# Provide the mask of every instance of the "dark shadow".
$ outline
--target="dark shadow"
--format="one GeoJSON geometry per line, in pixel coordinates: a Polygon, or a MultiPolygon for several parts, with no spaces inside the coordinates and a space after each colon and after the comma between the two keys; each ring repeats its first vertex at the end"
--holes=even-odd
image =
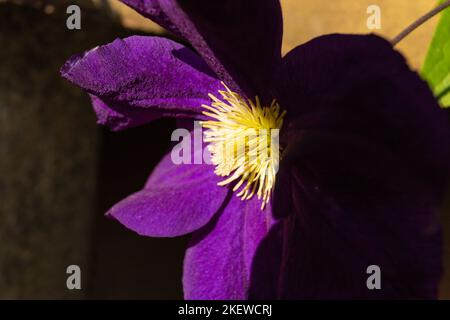
{"type": "Polygon", "coordinates": [[[115,19],[86,0],[76,1],[82,11],[82,30],[67,30],[66,25],[66,9],[74,0],[52,1],[17,1],[0,3],[0,43],[8,45],[0,51],[1,70],[0,143],[0,169],[2,173],[0,212],[0,232],[4,241],[0,255],[0,298],[13,299],[39,299],[126,298],[169,299],[182,298],[181,275],[186,238],[166,239],[155,239],[140,237],[119,224],[104,217],[105,211],[116,202],[142,187],[152,169],[166,151],[170,140],[170,134],[175,125],[173,121],[161,120],[149,125],[119,133],[112,133],[98,126],[87,95],[60,77],[59,69],[70,56],[117,39],[144,33],[124,29],[115,19]],[[82,272],[82,290],[68,290],[66,268],[73,264],[79,265],[82,272]]]}
{"type": "Polygon", "coordinates": [[[141,127],[126,130],[122,132],[114,133],[106,129],[101,129],[101,137],[102,143],[100,155],[98,186],[98,209],[96,219],[94,235],[94,255],[90,298],[105,299],[182,299],[182,265],[187,237],[173,238],[153,238],[143,237],[127,229],[116,221],[102,216],[110,207],[127,196],[142,188],[152,170],[168,149],[171,131],[176,127],[173,120],[163,119],[141,127]]]}

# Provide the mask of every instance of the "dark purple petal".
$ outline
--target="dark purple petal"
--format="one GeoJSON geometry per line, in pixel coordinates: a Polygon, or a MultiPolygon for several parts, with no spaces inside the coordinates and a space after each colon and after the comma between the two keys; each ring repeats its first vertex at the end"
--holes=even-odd
{"type": "Polygon", "coordinates": [[[258,95],[272,99],[274,94],[270,90],[270,84],[272,80],[273,70],[278,67],[281,57],[282,19],[279,0],[224,0],[220,1],[202,0],[187,0],[183,1],[167,0],[122,0],[122,1],[177,35],[182,37],[191,43],[209,65],[232,89],[246,93],[250,97],[258,95]]]}
{"type": "Polygon", "coordinates": [[[313,299],[328,298],[435,298],[442,271],[442,248],[441,229],[437,213],[447,181],[449,169],[449,132],[447,120],[426,84],[406,64],[402,56],[393,50],[388,42],[375,36],[356,36],[332,35],[317,39],[298,48],[286,57],[286,87],[281,100],[290,117],[284,129],[286,148],[277,178],[273,209],[275,217],[284,217],[260,246],[254,264],[250,297],[255,298],[313,299]],[[381,290],[369,290],[366,285],[367,269],[371,264],[381,267],[381,290]],[[269,262],[270,268],[260,271],[269,262]]]}
{"type": "Polygon", "coordinates": [[[393,49],[389,42],[377,36],[330,35],[318,38],[299,47],[287,55],[284,61],[284,72],[280,99],[283,107],[288,110],[285,126],[282,133],[282,143],[291,140],[291,136],[298,136],[300,131],[321,131],[341,133],[368,140],[373,144],[379,145],[396,156],[403,166],[408,166],[414,176],[424,180],[437,193],[441,193],[446,184],[449,165],[449,124],[446,114],[439,106],[427,84],[414,72],[410,70],[402,55],[393,49]]]}
{"type": "Polygon", "coordinates": [[[108,45],[102,46],[72,58],[62,67],[61,74],[67,79],[89,93],[93,99],[93,105],[101,124],[106,124],[114,130],[118,130],[142,124],[163,116],[198,117],[202,110],[201,105],[209,102],[208,93],[215,92],[222,87],[220,83],[200,57],[189,49],[168,39],[153,37],[134,36],[123,40],[118,39],[108,45]]]}
{"type": "Polygon", "coordinates": [[[262,212],[260,208],[261,202],[255,197],[247,201],[242,201],[235,194],[230,194],[229,203],[224,206],[206,226],[194,233],[185,258],[183,280],[185,299],[246,299],[249,286],[249,280],[253,257],[257,247],[272,225],[271,211],[268,207],[262,212]]]}
{"type": "Polygon", "coordinates": [[[441,271],[441,257],[442,253],[441,232],[436,210],[438,199],[436,194],[398,161],[392,154],[366,140],[359,141],[358,138],[336,134],[305,133],[296,148],[299,152],[282,164],[278,177],[278,184],[274,196],[274,215],[286,216],[259,249],[260,253],[254,264],[253,280],[256,290],[252,291],[252,298],[273,298],[272,288],[278,288],[274,297],[286,299],[366,299],[378,298],[395,299],[436,297],[441,271]],[[379,265],[382,273],[382,290],[368,290],[366,284],[367,277],[366,270],[369,265],[379,265]],[[272,261],[271,273],[261,274],[261,267],[267,264],[272,261]],[[271,287],[260,288],[267,283],[271,287]]]}
{"type": "Polygon", "coordinates": [[[204,226],[220,208],[229,189],[216,185],[220,180],[214,173],[214,166],[205,164],[187,164],[175,165],[168,153],[153,171],[145,188],[123,200],[111,208],[107,214],[116,219],[128,228],[143,236],[164,237],[173,237],[189,233],[204,226]]]}

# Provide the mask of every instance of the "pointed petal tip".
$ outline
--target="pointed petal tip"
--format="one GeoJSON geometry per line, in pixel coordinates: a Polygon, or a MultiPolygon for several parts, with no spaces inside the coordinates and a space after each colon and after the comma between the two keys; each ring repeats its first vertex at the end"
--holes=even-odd
{"type": "Polygon", "coordinates": [[[217,179],[209,165],[175,165],[172,161],[169,153],[155,169],[144,189],[133,194],[116,204],[105,215],[117,220],[126,227],[143,236],[152,237],[176,237],[190,233],[204,226],[221,207],[228,192],[226,188],[220,188],[215,185],[217,179]]]}

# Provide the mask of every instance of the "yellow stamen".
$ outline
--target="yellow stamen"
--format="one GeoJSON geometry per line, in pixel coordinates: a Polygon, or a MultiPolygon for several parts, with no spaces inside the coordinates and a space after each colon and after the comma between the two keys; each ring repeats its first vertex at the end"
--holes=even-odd
{"type": "Polygon", "coordinates": [[[246,100],[223,84],[226,90],[219,90],[221,98],[208,94],[212,101],[211,105],[202,105],[206,109],[203,114],[213,119],[201,122],[203,127],[208,129],[205,133],[205,141],[209,142],[208,149],[211,154],[211,161],[216,166],[215,173],[219,176],[227,178],[217,184],[223,186],[236,182],[232,191],[236,191],[242,187],[237,196],[244,200],[248,200],[256,194],[262,201],[261,210],[269,202],[275,181],[279,158],[278,133],[282,126],[286,111],[281,112],[279,105],[274,99],[270,106],[262,106],[258,96],[254,100],[246,100]]]}

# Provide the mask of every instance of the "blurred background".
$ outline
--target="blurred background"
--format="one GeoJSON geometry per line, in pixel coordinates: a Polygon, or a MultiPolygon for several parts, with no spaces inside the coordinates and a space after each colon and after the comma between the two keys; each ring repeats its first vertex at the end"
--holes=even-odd
{"type": "MultiPolygon", "coordinates": [[[[59,77],[59,68],[71,55],[131,34],[146,34],[167,35],[161,28],[140,16],[117,0],[0,0],[0,148],[0,299],[41,299],[124,298],[173,299],[182,298],[181,277],[183,256],[187,238],[155,239],[140,237],[104,217],[103,213],[113,204],[142,187],[153,167],[167,150],[174,124],[171,120],[160,120],[148,125],[118,133],[112,133],[98,126],[87,96],[59,77]],[[81,30],[67,30],[66,25],[66,7],[75,3],[82,9],[81,30]],[[68,290],[66,286],[66,267],[73,264],[81,266],[82,290],[68,290]]],[[[283,53],[308,40],[327,33],[368,33],[366,8],[374,3],[382,9],[381,29],[375,32],[391,39],[418,17],[431,9],[436,3],[431,0],[341,0],[319,2],[315,0],[281,0],[284,17],[283,53]]],[[[398,48],[407,58],[412,68],[420,69],[437,22],[436,17],[403,41],[398,48]]],[[[446,273],[442,283],[441,298],[450,299],[450,196],[442,209],[446,243],[445,262],[446,273]]]]}

